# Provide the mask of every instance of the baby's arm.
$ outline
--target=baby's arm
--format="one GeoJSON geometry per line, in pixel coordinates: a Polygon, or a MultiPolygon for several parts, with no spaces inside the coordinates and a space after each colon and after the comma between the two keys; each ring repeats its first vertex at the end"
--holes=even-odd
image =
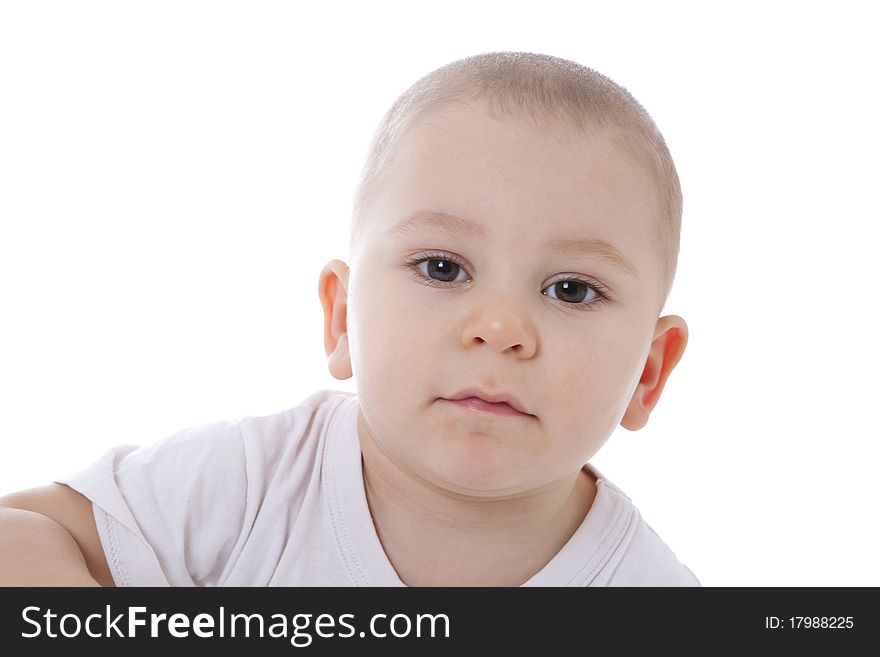
{"type": "Polygon", "coordinates": [[[66,485],[54,483],[47,486],[20,491],[0,498],[0,586],[115,586],[106,561],[89,500],[66,485]]]}

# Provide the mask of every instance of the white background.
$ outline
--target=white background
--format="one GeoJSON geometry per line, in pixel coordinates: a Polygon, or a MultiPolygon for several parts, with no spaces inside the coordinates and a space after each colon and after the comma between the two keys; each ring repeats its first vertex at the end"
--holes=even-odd
{"type": "Polygon", "coordinates": [[[649,523],[706,585],[880,585],[877,474],[877,311],[878,161],[877,38],[867,2],[655,3],[563,2],[323,3],[319,10],[295,2],[7,2],[0,5],[0,239],[0,493],[43,484],[93,461],[112,444],[149,443],[193,424],[282,411],[321,387],[355,391],[354,381],[337,381],[327,373],[317,281],[325,261],[346,260],[351,195],[373,130],[392,101],[420,76],[454,59],[491,50],[529,50],[575,60],[613,77],[646,105],[666,137],[683,182],[685,214],[678,276],[664,314],[681,314],[690,326],[690,343],[647,427],[637,433],[619,429],[592,462],[631,496],[649,523]]]}

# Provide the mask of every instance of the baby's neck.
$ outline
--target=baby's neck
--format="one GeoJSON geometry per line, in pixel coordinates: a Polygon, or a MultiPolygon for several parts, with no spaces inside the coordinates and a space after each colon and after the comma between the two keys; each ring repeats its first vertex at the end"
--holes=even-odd
{"type": "Polygon", "coordinates": [[[487,502],[483,504],[461,502],[428,490],[403,492],[385,469],[391,465],[369,440],[363,443],[363,471],[366,497],[377,533],[386,555],[403,583],[409,586],[520,586],[548,564],[580,526],[592,505],[596,492],[596,483],[588,473],[582,470],[574,477],[543,493],[540,499],[487,502]]]}

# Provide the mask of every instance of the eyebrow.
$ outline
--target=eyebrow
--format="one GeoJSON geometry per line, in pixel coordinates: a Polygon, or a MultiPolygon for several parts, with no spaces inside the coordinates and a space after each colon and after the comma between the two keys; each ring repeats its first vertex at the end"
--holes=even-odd
{"type": "MultiPolygon", "coordinates": [[[[418,210],[406,216],[386,232],[387,237],[398,237],[410,235],[421,229],[432,229],[451,237],[464,236],[473,239],[485,239],[486,233],[482,226],[465,218],[441,212],[426,210],[418,210]]],[[[638,278],[637,270],[631,262],[613,245],[603,240],[592,238],[557,238],[547,242],[545,246],[553,251],[567,256],[596,255],[613,267],[630,276],[638,278]]]]}

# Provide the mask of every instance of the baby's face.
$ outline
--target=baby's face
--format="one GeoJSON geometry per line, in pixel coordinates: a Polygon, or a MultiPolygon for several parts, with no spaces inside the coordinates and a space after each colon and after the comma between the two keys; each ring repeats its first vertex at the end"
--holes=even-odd
{"type": "Polygon", "coordinates": [[[607,140],[578,134],[567,128],[536,127],[510,118],[492,119],[483,107],[445,109],[412,129],[400,146],[391,174],[375,206],[377,212],[349,273],[347,318],[349,347],[363,415],[361,426],[397,465],[450,490],[479,495],[521,492],[571,475],[597,451],[620,422],[640,378],[657,321],[658,263],[650,242],[656,217],[653,189],[647,174],[611,147],[607,140]],[[515,396],[528,414],[502,415],[472,410],[447,400],[468,387],[515,396]],[[451,215],[448,230],[435,213],[451,215]],[[473,225],[470,234],[461,228],[466,220],[473,225]],[[600,252],[596,241],[611,246],[600,252]]]}

